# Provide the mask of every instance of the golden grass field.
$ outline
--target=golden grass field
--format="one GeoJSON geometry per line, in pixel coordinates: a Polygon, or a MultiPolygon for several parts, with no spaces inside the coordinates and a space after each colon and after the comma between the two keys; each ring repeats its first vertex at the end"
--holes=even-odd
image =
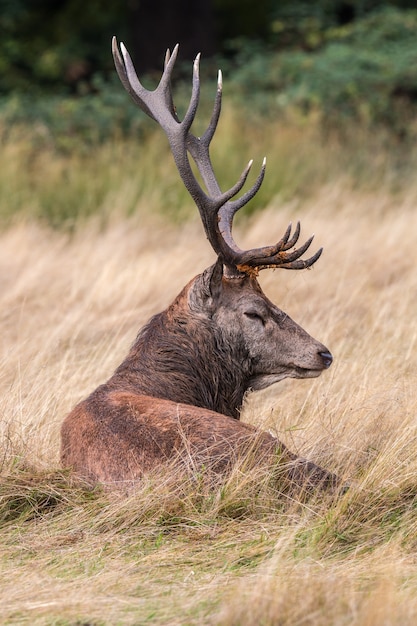
{"type": "Polygon", "coordinates": [[[310,197],[284,202],[274,198],[264,211],[237,223],[237,240],[244,245],[263,245],[279,238],[290,221],[301,220],[304,236],[315,233],[315,245],[326,249],[314,269],[303,272],[264,271],[259,278],[268,296],[332,351],[335,364],[317,380],[289,380],[248,398],[242,419],[274,431],[294,451],[336,472],[352,483],[351,490],[334,501],[320,494],[304,504],[275,492],[266,475],[239,468],[210,494],[168,472],[144,481],[135,494],[125,498],[81,485],[59,467],[59,428],[70,408],[108,377],[124,357],[139,328],[154,313],[166,307],[184,284],[214,260],[196,217],[177,226],[144,202],[130,219],[117,212],[117,189],[112,190],[115,212],[104,228],[93,218],[70,234],[49,229],[33,219],[17,220],[0,234],[0,391],[1,413],[0,554],[0,624],[135,625],[313,626],[340,625],[371,626],[410,626],[417,623],[417,247],[417,187],[412,185],[393,194],[383,183],[372,191],[348,186],[342,176],[318,186],[310,197]]]}

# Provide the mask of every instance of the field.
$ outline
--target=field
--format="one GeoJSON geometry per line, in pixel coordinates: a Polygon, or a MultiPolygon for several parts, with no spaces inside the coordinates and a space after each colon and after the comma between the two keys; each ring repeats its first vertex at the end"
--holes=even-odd
{"type": "MultiPolygon", "coordinates": [[[[115,174],[117,163],[100,180],[113,186],[101,201],[106,219],[84,217],[74,228],[52,229],[28,213],[10,221],[0,235],[0,401],[1,405],[0,560],[0,623],[69,626],[142,624],[250,626],[411,625],[417,623],[417,326],[417,275],[416,271],[417,187],[410,178],[407,185],[395,189],[393,169],[385,168],[377,154],[369,169],[372,184],[366,185],[366,172],[355,162],[362,182],[354,187],[341,172],[322,173],[333,166],[331,156],[314,158],[313,143],[305,144],[305,163],[312,162],[306,180],[318,179],[301,196],[289,182],[284,197],[273,196],[274,162],[268,173],[270,200],[265,209],[237,221],[237,240],[244,245],[262,245],[279,239],[289,221],[300,219],[305,237],[314,231],[316,246],[325,246],[323,256],[312,270],[303,272],[265,271],[260,280],[268,296],[332,351],[335,364],[318,379],[284,382],[248,398],[242,419],[276,432],[292,450],[340,474],[352,487],[337,499],[318,494],[304,503],[275,491],[262,470],[249,472],[242,466],[207,495],[196,483],[165,472],[144,481],[133,496],[123,497],[78,483],[59,463],[59,428],[67,411],[109,376],[124,356],[140,327],[152,314],[166,307],[186,282],[215,259],[189,204],[180,224],[159,209],[170,202],[172,168],[155,196],[146,189],[131,211],[133,193],[115,174]]],[[[26,177],[18,184],[19,143],[5,145],[3,160],[3,202],[37,203],[26,177]]],[[[52,199],[51,184],[56,179],[55,201],[75,191],[59,186],[63,164],[47,155],[31,165],[34,179],[52,199]]],[[[78,163],[71,166],[80,170],[79,203],[92,202],[78,163]]],[[[288,164],[294,180],[298,169],[287,153],[280,161],[288,164]]],[[[144,174],[135,162],[127,175],[144,174]]]]}

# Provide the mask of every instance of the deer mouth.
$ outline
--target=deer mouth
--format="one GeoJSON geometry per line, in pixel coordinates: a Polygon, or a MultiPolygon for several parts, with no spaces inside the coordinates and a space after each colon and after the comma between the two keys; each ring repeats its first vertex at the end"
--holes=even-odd
{"type": "Polygon", "coordinates": [[[318,377],[322,373],[323,369],[311,369],[294,366],[293,367],[276,373],[265,373],[254,375],[250,380],[248,387],[254,391],[264,389],[286,378],[298,378],[296,379],[313,378],[318,377]]]}
{"type": "Polygon", "coordinates": [[[309,369],[308,367],[294,367],[291,374],[288,375],[292,378],[316,378],[322,373],[323,369],[322,367],[314,368],[309,369]]]}
{"type": "Polygon", "coordinates": [[[297,367],[295,367],[289,375],[289,377],[298,378],[312,378],[320,376],[324,368],[312,369],[297,367]]]}

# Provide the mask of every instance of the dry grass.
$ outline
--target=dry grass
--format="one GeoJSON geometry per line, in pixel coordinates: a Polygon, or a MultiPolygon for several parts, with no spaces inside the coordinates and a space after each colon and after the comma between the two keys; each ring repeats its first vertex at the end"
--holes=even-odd
{"type": "Polygon", "coordinates": [[[316,232],[317,245],[325,245],[325,253],[313,270],[305,272],[264,272],[261,280],[268,295],[330,349],[336,358],[333,367],[318,380],[289,381],[249,398],[243,418],[275,431],[294,450],[356,482],[350,491],[335,503],[319,497],[307,504],[293,503],[274,493],[266,475],[250,475],[242,468],[211,493],[171,475],[151,477],[128,500],[77,485],[58,467],[59,425],[68,410],[109,375],[120,362],[138,330],[151,314],[166,307],[186,281],[214,259],[196,221],[177,228],[141,210],[129,221],[116,218],[103,233],[93,222],[72,236],[52,232],[30,222],[15,225],[0,236],[1,346],[0,391],[1,414],[0,555],[0,622],[7,624],[132,624],[315,625],[411,625],[417,622],[417,402],[415,392],[417,357],[416,190],[409,188],[396,200],[386,193],[347,192],[341,182],[321,188],[312,198],[297,205],[272,206],[247,223],[237,238],[243,243],[263,244],[280,235],[288,221],[301,218],[305,234],[316,232]]]}

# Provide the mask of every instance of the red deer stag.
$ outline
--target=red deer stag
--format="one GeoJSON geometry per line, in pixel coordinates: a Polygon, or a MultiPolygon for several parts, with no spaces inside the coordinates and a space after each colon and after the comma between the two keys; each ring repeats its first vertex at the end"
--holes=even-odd
{"type": "Polygon", "coordinates": [[[233,199],[243,187],[251,166],[250,162],[235,185],[225,192],[220,191],[209,156],[209,149],[220,115],[222,87],[220,71],[211,122],[201,138],[190,132],[199,101],[199,56],[194,62],[192,95],[185,117],[180,122],[174,107],[170,82],[179,46],[167,53],[162,77],[155,91],[147,91],[139,81],[128,53],[121,43],[122,56],[114,38],[113,51],[116,68],[122,83],[138,106],[160,125],[167,135],[182,181],[198,207],[207,237],[218,258],[214,264],[189,282],[166,310],[154,316],[140,332],[127,357],[107,382],[100,386],[67,416],[62,427],[61,462],[88,480],[115,485],[130,484],[145,473],[175,459],[222,474],[256,444],[256,462],[282,463],[283,475],[293,484],[324,488],[337,486],[338,478],[312,463],[297,457],[273,436],[239,421],[239,412],[246,391],[263,389],[287,377],[302,378],[317,377],[332,364],[332,356],[326,347],[312,337],[265,297],[256,279],[258,272],[266,268],[300,269],[309,267],[320,257],[321,249],[308,259],[300,259],[312,242],[312,237],[297,249],[293,249],[299,237],[299,223],[292,235],[291,225],[277,244],[250,250],[239,249],[231,235],[234,214],[255,195],[264,179],[265,160],[255,184],[239,198],[233,199]],[[205,192],[191,169],[188,152],[193,159],[206,187],[205,192]]]}

